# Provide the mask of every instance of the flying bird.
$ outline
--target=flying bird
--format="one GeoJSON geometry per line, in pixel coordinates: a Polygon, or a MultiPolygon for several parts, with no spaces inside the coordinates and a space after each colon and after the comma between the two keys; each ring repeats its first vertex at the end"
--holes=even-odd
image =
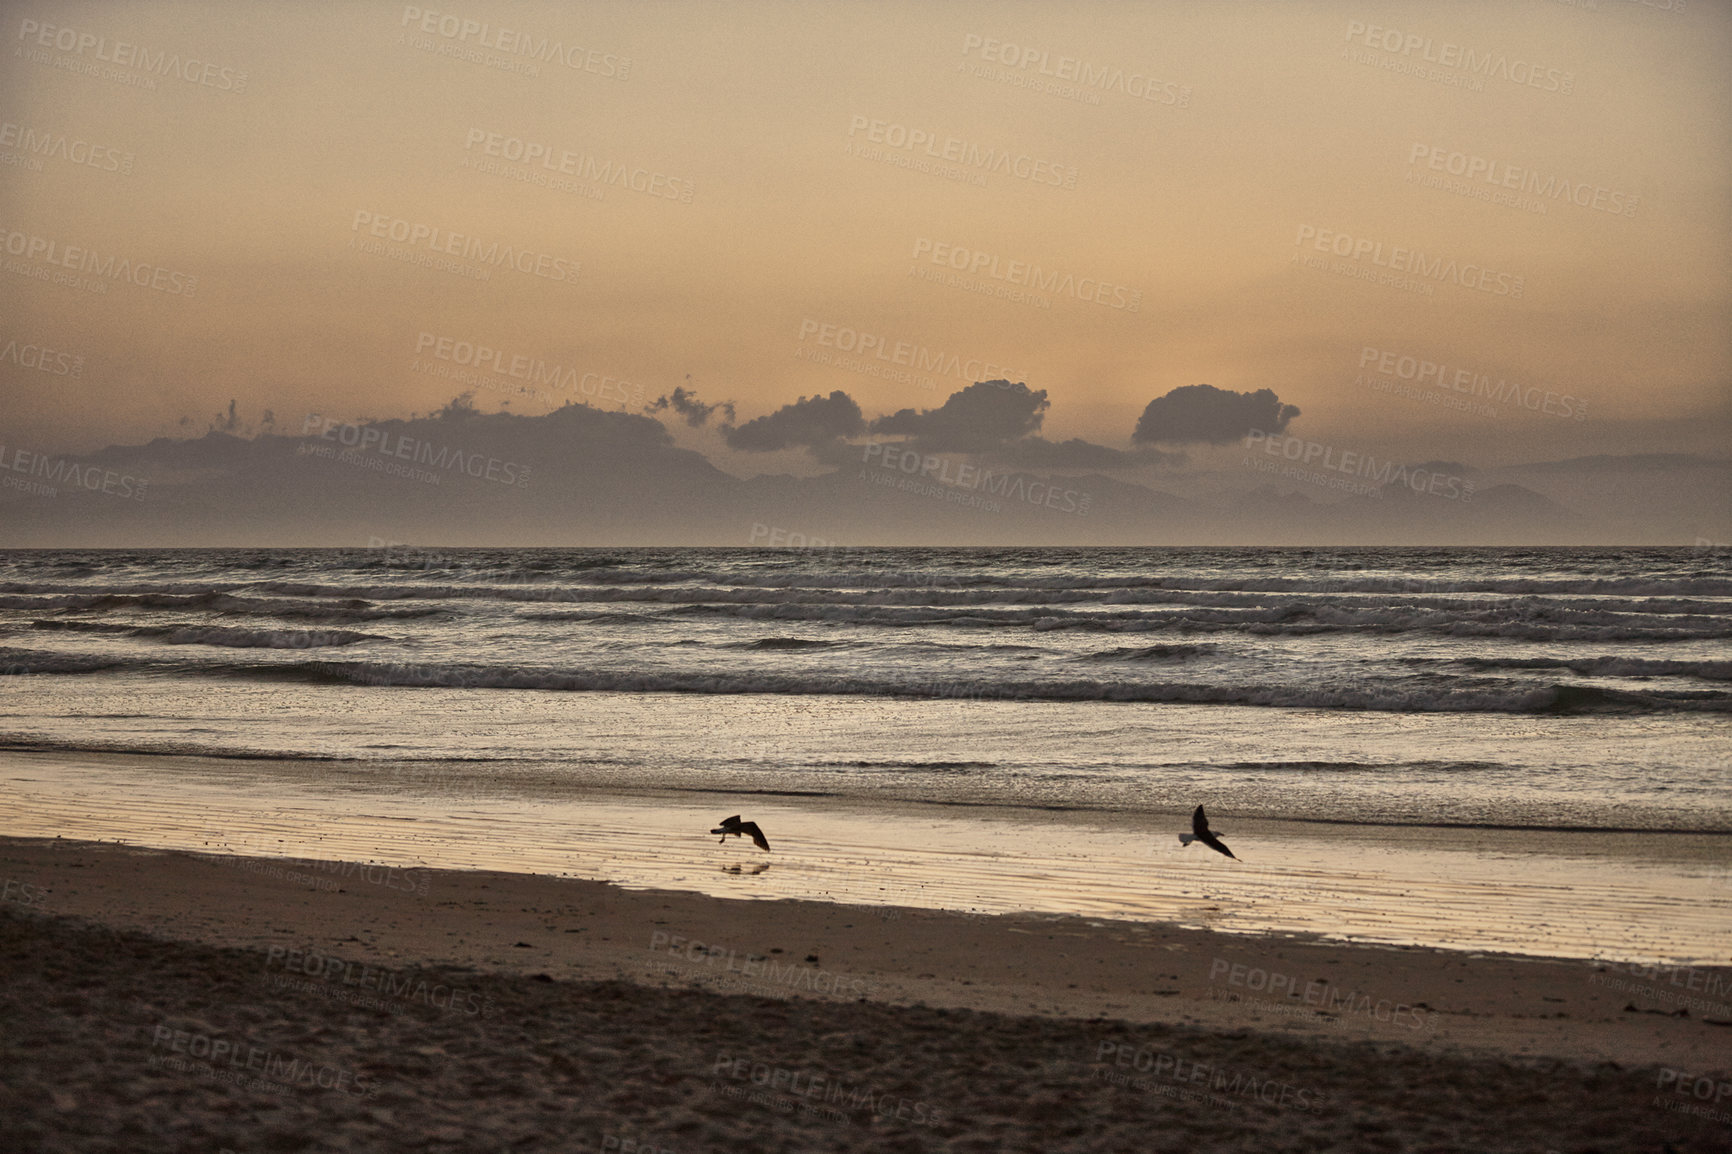
{"type": "Polygon", "coordinates": [[[1192,820],[1192,834],[1179,834],[1182,845],[1187,846],[1196,840],[1237,861],[1236,857],[1219,837],[1210,830],[1203,806],[1199,805],[1194,812],[1192,820]]]}
{"type": "Polygon", "coordinates": [[[722,834],[720,842],[725,844],[726,838],[730,834],[737,837],[742,835],[749,836],[758,847],[766,851],[770,849],[766,838],[755,822],[743,822],[739,814],[722,820],[720,827],[711,830],[711,834],[722,834]]]}

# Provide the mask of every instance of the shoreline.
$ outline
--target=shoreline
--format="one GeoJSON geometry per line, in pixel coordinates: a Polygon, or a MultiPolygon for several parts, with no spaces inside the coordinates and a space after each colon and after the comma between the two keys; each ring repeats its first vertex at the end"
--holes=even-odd
{"type": "Polygon", "coordinates": [[[625,889],[702,892],[714,897],[996,913],[1028,912],[1224,931],[1237,935],[1308,934],[1335,940],[1547,957],[1706,965],[1732,963],[1732,882],[1722,835],[1473,830],[1416,826],[1327,826],[1209,812],[1239,861],[1178,843],[1190,813],[1079,811],[1010,804],[968,807],[882,799],[763,795],[726,789],[635,792],[577,780],[542,788],[521,782],[390,774],[370,779],[345,768],[290,762],[240,768],[193,758],[11,754],[0,758],[8,780],[7,835],[115,840],[183,851],[234,853],[246,859],[284,858],[378,863],[404,870],[475,869],[610,881],[625,889]],[[738,842],[719,848],[705,833],[721,816],[743,810],[764,826],[775,852],[766,855],[738,842]]]}
{"type": "MultiPolygon", "coordinates": [[[[522,783],[504,778],[480,784],[463,782],[452,768],[470,768],[460,759],[357,759],[314,754],[107,747],[102,745],[12,740],[0,743],[0,760],[51,761],[97,767],[169,765],[179,769],[209,764],[231,772],[234,764],[298,773],[301,780],[316,779],[321,772],[350,770],[358,774],[348,785],[363,791],[410,784],[457,796],[505,797],[522,783]]],[[[566,790],[623,799],[648,799],[676,803],[696,795],[820,801],[839,806],[923,807],[963,813],[1038,812],[1063,820],[1124,825],[1144,822],[1152,815],[1187,817],[1185,809],[1132,810],[1104,801],[1022,804],[995,798],[917,796],[847,790],[778,789],[767,784],[714,786],[632,780],[595,785],[573,782],[562,783],[566,790]]],[[[1251,814],[1234,820],[1260,825],[1314,826],[1327,828],[1332,836],[1377,838],[1383,832],[1424,836],[1436,833],[1481,834],[1581,835],[1595,837],[1732,839],[1732,825],[1692,827],[1673,826],[1510,823],[1429,818],[1360,817],[1334,818],[1306,814],[1274,816],[1251,814]]]]}
{"type": "Polygon", "coordinates": [[[1204,1149],[1285,1148],[1301,1132],[1311,1148],[1356,1148],[1373,1117],[1382,1141],[1473,1150],[1719,1150],[1732,1132],[1697,1088],[1732,1090],[1732,1017],[1715,1026],[1672,997],[1732,989],[1732,968],[1654,970],[1649,977],[1581,962],[1326,942],[1057,915],[969,915],[916,908],[736,899],[501,871],[427,870],[407,889],[382,867],[350,871],[333,890],[302,885],[280,864],[105,844],[0,838],[0,942],[9,978],[0,1144],[51,1151],[137,1148],[140,1134],[208,1137],[208,1148],[258,1149],[294,1134],[315,1145],[343,1134],[352,1148],[600,1148],[832,1150],[937,1150],[986,1141],[1001,1149],[1124,1150],[1156,1126],[1204,1149]],[[1657,998],[1612,989],[1611,981],[1642,982],[1657,998]]]}

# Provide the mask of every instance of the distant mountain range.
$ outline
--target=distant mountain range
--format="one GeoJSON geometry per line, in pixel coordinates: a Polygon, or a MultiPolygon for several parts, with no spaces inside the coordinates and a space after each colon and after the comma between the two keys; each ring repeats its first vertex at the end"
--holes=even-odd
{"type": "Polygon", "coordinates": [[[1385,467],[1374,493],[1355,492],[1367,479],[1349,472],[1293,474],[1226,469],[1190,479],[1218,481],[1209,497],[1183,497],[1099,471],[1017,467],[1018,461],[1066,459],[1037,438],[1006,443],[1018,451],[934,452],[920,440],[834,440],[812,451],[833,470],[816,476],[764,475],[742,480],[720,470],[697,451],[679,448],[664,425],[648,416],[571,405],[539,417],[452,410],[430,417],[347,425],[313,419],[300,433],[242,438],[223,433],[108,448],[77,459],[13,444],[0,445],[0,546],[360,546],[379,541],[445,545],[1308,544],[1725,544],[1732,466],[1728,460],[1684,455],[1595,456],[1482,470],[1447,461],[1385,467]]]}

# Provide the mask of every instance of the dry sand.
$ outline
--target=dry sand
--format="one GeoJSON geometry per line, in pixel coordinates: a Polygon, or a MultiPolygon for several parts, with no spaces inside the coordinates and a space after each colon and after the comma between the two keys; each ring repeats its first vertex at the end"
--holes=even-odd
{"type": "Polygon", "coordinates": [[[0,840],[4,1077],[0,1081],[0,1150],[620,1150],[1096,1150],[1639,1151],[1732,1149],[1732,969],[1700,968],[1631,973],[1589,963],[1358,946],[1073,918],[963,915],[806,902],[739,901],[530,875],[463,871],[416,871],[199,856],[103,845],[0,840]]]}

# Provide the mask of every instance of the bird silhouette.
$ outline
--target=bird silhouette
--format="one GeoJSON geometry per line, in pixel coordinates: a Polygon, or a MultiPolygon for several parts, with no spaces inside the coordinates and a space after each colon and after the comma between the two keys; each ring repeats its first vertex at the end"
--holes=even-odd
{"type": "Polygon", "coordinates": [[[1198,841],[1235,860],[1239,860],[1218,836],[1210,830],[1203,806],[1199,805],[1194,812],[1192,820],[1192,834],[1180,834],[1179,838],[1183,846],[1187,846],[1194,841],[1198,841]]]}
{"type": "Polygon", "coordinates": [[[711,834],[722,834],[720,842],[725,843],[727,835],[748,836],[761,849],[769,851],[770,847],[763,833],[755,822],[744,822],[739,815],[723,819],[719,827],[711,830],[711,834]]]}

